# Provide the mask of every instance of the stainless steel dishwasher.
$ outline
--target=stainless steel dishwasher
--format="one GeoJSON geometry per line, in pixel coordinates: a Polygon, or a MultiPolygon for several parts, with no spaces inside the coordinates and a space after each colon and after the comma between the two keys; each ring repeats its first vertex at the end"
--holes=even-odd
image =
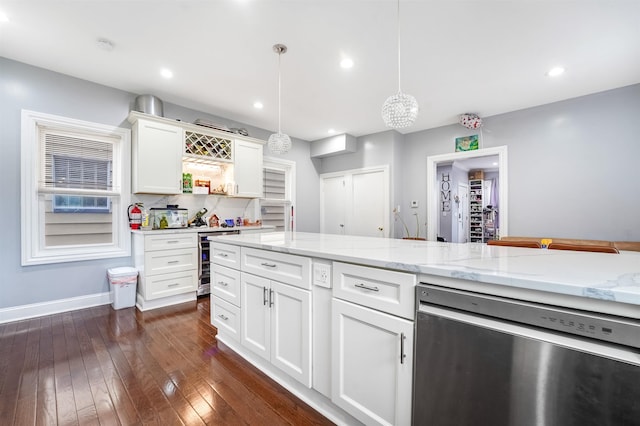
{"type": "Polygon", "coordinates": [[[613,426],[640,425],[640,321],[636,320],[496,297],[419,283],[417,290],[417,310],[412,421],[414,425],[489,426],[559,426],[584,425],[613,426]]]}

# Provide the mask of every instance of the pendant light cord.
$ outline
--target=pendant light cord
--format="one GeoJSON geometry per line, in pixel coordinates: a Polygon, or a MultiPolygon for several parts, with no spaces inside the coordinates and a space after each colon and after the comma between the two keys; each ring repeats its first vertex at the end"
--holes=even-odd
{"type": "Polygon", "coordinates": [[[281,56],[282,52],[279,52],[278,55],[278,134],[281,134],[281,56]]]}
{"type": "Polygon", "coordinates": [[[397,39],[398,61],[398,91],[400,94],[401,90],[401,57],[400,24],[400,0],[398,0],[397,3],[397,39]]]}

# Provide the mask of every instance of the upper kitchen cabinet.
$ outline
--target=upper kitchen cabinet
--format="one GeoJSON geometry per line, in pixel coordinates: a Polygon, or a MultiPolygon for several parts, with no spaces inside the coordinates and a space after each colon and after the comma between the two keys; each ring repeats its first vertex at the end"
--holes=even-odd
{"type": "Polygon", "coordinates": [[[132,157],[133,193],[178,194],[183,193],[182,182],[182,173],[192,174],[194,188],[197,179],[207,185],[205,193],[252,198],[259,198],[263,196],[263,141],[188,123],[184,123],[137,112],[131,112],[128,119],[133,125],[133,153],[132,157]]]}
{"type": "Polygon", "coordinates": [[[255,198],[259,198],[263,197],[263,144],[237,139],[234,146],[235,150],[234,175],[236,190],[235,196],[255,198]]]}
{"type": "Polygon", "coordinates": [[[132,123],[132,193],[164,194],[180,194],[182,190],[182,159],[183,131],[182,127],[149,119],[143,118],[141,114],[131,113],[129,119],[132,123]]]}

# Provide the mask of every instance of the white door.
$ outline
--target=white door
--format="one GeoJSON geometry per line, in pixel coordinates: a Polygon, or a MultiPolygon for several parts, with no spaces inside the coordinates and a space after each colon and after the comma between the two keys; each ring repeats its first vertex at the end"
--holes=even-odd
{"type": "Polygon", "coordinates": [[[346,184],[344,176],[321,178],[321,233],[336,234],[345,234],[346,203],[346,184]]]}
{"type": "Polygon", "coordinates": [[[241,273],[241,344],[267,360],[270,360],[270,322],[269,295],[270,281],[264,278],[245,273],[241,273]]]}
{"type": "Polygon", "coordinates": [[[390,190],[388,167],[384,166],[321,175],[321,233],[327,233],[366,236],[388,237],[390,233],[390,190]]]}
{"type": "Polygon", "coordinates": [[[457,224],[458,229],[457,240],[453,242],[464,243],[468,241],[469,229],[469,214],[468,191],[468,185],[460,183],[458,185],[458,192],[459,202],[457,203],[458,207],[457,224]]]}
{"type": "Polygon", "coordinates": [[[389,235],[386,223],[388,220],[388,198],[386,181],[386,173],[382,170],[374,170],[365,172],[353,173],[351,181],[352,197],[351,212],[348,233],[352,235],[385,237],[389,235]]]}
{"type": "Polygon", "coordinates": [[[306,386],[311,388],[311,302],[310,291],[277,282],[271,281],[271,362],[279,368],[306,386]]]}
{"type": "Polygon", "coordinates": [[[332,303],[332,402],[339,406],[362,422],[368,425],[409,425],[411,421],[413,345],[413,322],[336,299],[332,303]]]}

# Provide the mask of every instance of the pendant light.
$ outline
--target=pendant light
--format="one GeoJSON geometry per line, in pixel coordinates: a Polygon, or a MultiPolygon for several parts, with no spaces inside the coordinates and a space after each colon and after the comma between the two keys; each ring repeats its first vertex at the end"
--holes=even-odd
{"type": "Polygon", "coordinates": [[[398,92],[386,99],[382,107],[382,116],[386,126],[392,128],[402,128],[411,126],[417,118],[419,107],[417,101],[413,96],[406,94],[401,91],[401,69],[400,36],[400,0],[397,0],[397,27],[398,59],[398,92]]]}
{"type": "Polygon", "coordinates": [[[272,153],[281,154],[287,153],[291,147],[291,140],[289,136],[281,132],[281,70],[280,72],[281,55],[287,52],[287,47],[282,44],[274,44],[273,49],[278,55],[278,132],[271,135],[268,140],[268,148],[272,153]]]}

